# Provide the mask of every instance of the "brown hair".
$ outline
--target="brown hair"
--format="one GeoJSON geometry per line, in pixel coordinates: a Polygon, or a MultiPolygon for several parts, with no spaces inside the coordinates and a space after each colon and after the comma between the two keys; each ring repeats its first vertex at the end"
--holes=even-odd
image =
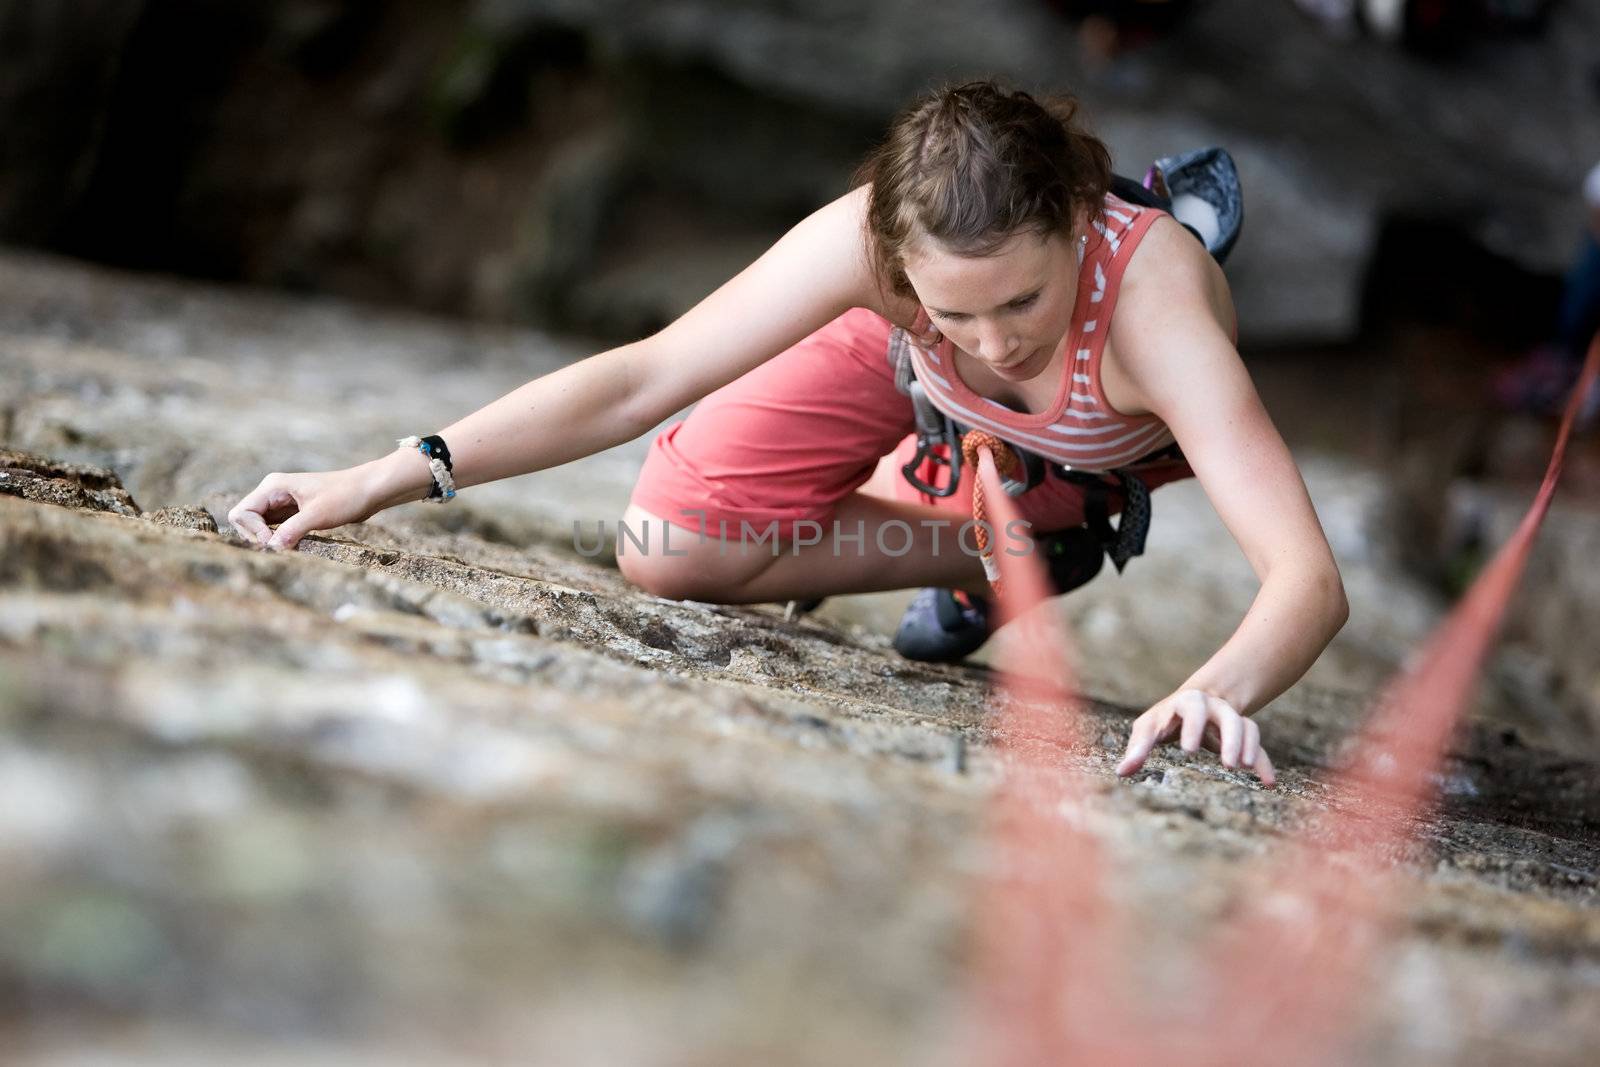
{"type": "Polygon", "coordinates": [[[1048,96],[1042,100],[989,79],[942,87],[923,95],[896,116],[885,138],[855,170],[850,187],[872,184],[864,234],[879,280],[887,278],[895,295],[910,296],[913,291],[903,271],[903,258],[910,244],[925,235],[961,255],[990,255],[1020,230],[1068,234],[1080,208],[1098,219],[1111,179],[1110,155],[1104,144],[1078,125],[1078,103],[1071,96],[1048,96]]]}

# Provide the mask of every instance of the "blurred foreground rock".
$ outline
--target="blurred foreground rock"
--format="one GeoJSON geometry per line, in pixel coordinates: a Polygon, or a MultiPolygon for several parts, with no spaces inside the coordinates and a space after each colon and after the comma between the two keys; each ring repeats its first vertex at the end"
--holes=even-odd
{"type": "MultiPolygon", "coordinates": [[[[0,831],[0,1017],[8,1063],[528,1063],[959,1063],[965,964],[985,870],[984,801],[1003,773],[991,741],[984,668],[913,665],[887,648],[895,600],[850,597],[790,624],[777,607],[734,608],[646,597],[571,546],[570,520],[619,513],[639,445],[559,471],[470,490],[449,507],[410,506],[304,542],[300,553],[265,553],[208,524],[266,471],[346,464],[379,452],[401,431],[436,425],[562,357],[551,340],[145,281],[14,256],[0,265],[0,831]]],[[[1231,627],[1251,589],[1202,496],[1163,490],[1150,554],[1122,582],[1104,577],[1064,603],[1078,625],[1091,700],[1085,742],[1056,757],[1092,779],[1093,826],[1118,864],[1112,892],[1138,915],[1140,980],[1170,981],[1177,955],[1232,909],[1243,873],[1333,800],[1324,782],[1372,687],[1436,617],[1437,607],[1390,569],[1363,530],[1375,494],[1363,473],[1313,455],[1302,458],[1350,584],[1357,616],[1310,681],[1276,703],[1262,721],[1283,782],[1271,793],[1208,760],[1155,759],[1133,782],[1111,776],[1131,716],[1231,627]]],[[[1600,1037],[1600,774],[1541,734],[1538,721],[1491,684],[1440,777],[1441,803],[1399,865],[1410,895],[1389,951],[1372,975],[1352,1055],[1368,1063],[1585,1063],[1600,1037]]],[[[1295,1034],[1271,1043],[1293,1063],[1295,1034]]]]}

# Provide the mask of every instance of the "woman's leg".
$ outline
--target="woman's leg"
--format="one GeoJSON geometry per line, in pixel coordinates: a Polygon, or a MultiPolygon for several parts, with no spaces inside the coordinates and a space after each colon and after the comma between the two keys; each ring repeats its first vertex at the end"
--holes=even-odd
{"type": "Polygon", "coordinates": [[[933,583],[956,585],[982,584],[981,562],[955,542],[962,520],[948,511],[859,493],[881,459],[906,437],[914,422],[909,399],[897,391],[886,355],[890,324],[871,312],[857,308],[701,402],[685,421],[668,428],[653,443],[624,521],[635,537],[619,536],[618,563],[627,578],[656,595],[724,602],[755,602],[891,589],[933,583]],[[640,528],[653,536],[641,547],[640,528]]]}
{"type": "MultiPolygon", "coordinates": [[[[959,494],[929,505],[904,479],[899,469],[906,456],[890,452],[860,489],[839,501],[831,519],[797,527],[787,538],[761,537],[761,530],[728,528],[728,538],[704,534],[631,504],[623,520],[636,537],[619,539],[618,561],[627,577],[656,596],[724,603],[756,603],[931,586],[985,594],[989,589],[970,529],[970,495],[959,494]]],[[[1082,488],[1059,480],[1038,487],[1018,500],[1031,536],[1068,528],[1083,522],[1082,488]]],[[[1150,488],[1193,475],[1180,460],[1150,468],[1144,476],[1150,488]]],[[[1027,542],[1002,533],[997,548],[1023,550],[1027,542]]],[[[1113,516],[1121,505],[1114,494],[1108,506],[1113,516]]]]}
{"type": "Polygon", "coordinates": [[[623,520],[636,533],[647,526],[651,532],[650,554],[642,554],[631,539],[619,543],[618,562],[628,579],[657,596],[723,603],[750,603],[812,599],[833,595],[874,592],[930,585],[980,590],[986,585],[970,529],[961,537],[962,520],[943,509],[883,499],[858,491],[839,502],[831,519],[811,527],[801,524],[783,539],[762,538],[758,529],[743,537],[730,529],[730,537],[702,536],[685,526],[670,525],[670,558],[664,552],[659,534],[669,526],[662,518],[631,504],[623,520]]]}
{"type": "MultiPolygon", "coordinates": [[[[886,353],[890,325],[873,313],[857,308],[701,402],[687,420],[668,428],[654,441],[623,522],[630,535],[619,534],[616,558],[625,577],[656,596],[730,603],[763,602],[927,586],[984,591],[987,587],[971,531],[970,471],[955,496],[937,499],[920,495],[900,474],[915,445],[910,400],[896,390],[886,353]]],[[[1084,520],[1080,488],[1054,479],[1017,501],[1034,534],[1076,526],[1084,520]]],[[[1002,530],[997,548],[1020,548],[1026,543],[1002,530]]]]}

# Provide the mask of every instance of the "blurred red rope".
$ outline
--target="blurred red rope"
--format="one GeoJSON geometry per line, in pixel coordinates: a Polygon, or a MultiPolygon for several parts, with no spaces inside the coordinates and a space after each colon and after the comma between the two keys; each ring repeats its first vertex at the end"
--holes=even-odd
{"type": "MultiPolygon", "coordinates": [[[[1340,800],[1252,881],[1240,915],[1216,934],[1191,1005],[1153,1004],[1126,984],[1129,914],[1108,902],[1096,837],[1090,832],[1089,782],[1066,761],[1077,739],[1070,638],[1059,613],[1033,610],[1052,594],[1042,562],[1034,556],[1000,556],[1008,595],[1000,600],[1001,623],[1015,622],[1000,654],[997,753],[1007,766],[990,811],[996,863],[976,915],[973,1014],[976,1061],[986,1064],[1105,1063],[1267,1064],[1281,1062],[1286,1048],[1298,1064],[1332,1059],[1346,1033],[1370,962],[1403,897],[1390,883],[1394,862],[1433,793],[1432,783],[1521,576],[1558,484],[1578,414],[1600,371],[1600,341],[1596,335],[1568,402],[1543,481],[1523,520],[1405,670],[1385,687],[1330,795],[1340,800]]],[[[1017,517],[987,448],[971,458],[1002,525],[1017,517]]]]}

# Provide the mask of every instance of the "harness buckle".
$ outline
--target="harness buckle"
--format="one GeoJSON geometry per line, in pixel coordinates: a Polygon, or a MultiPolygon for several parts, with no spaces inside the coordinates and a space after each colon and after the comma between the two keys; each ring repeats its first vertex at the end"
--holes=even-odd
{"type": "Polygon", "coordinates": [[[912,378],[907,389],[912,400],[916,418],[917,450],[912,459],[901,468],[903,476],[916,490],[941,499],[953,495],[959,487],[962,459],[959,433],[954,422],[937,409],[928,397],[921,383],[912,378]],[[931,462],[936,468],[943,467],[949,471],[948,484],[941,488],[923,480],[918,473],[924,462],[931,462]],[[940,444],[947,446],[943,456],[936,449],[940,444]]]}
{"type": "MultiPolygon", "coordinates": [[[[941,498],[953,495],[959,487],[963,462],[961,441],[968,428],[945,415],[932,404],[920,383],[914,377],[907,384],[916,417],[917,449],[911,460],[900,468],[907,481],[920,492],[941,498]],[[949,471],[948,483],[942,487],[933,485],[920,476],[919,472],[925,461],[949,471]],[[938,450],[942,444],[944,453],[938,450]]],[[[1042,482],[1047,475],[1048,466],[1041,456],[1006,441],[1007,446],[1018,457],[1023,469],[1022,477],[1002,476],[1002,487],[1009,497],[1019,497],[1042,482]]]]}
{"type": "Polygon", "coordinates": [[[1023,478],[1002,477],[1002,484],[1008,496],[1019,497],[1042,482],[1046,476],[1047,466],[1043,458],[1035,453],[1007,441],[1008,446],[1018,458],[1023,468],[1023,478]]]}

